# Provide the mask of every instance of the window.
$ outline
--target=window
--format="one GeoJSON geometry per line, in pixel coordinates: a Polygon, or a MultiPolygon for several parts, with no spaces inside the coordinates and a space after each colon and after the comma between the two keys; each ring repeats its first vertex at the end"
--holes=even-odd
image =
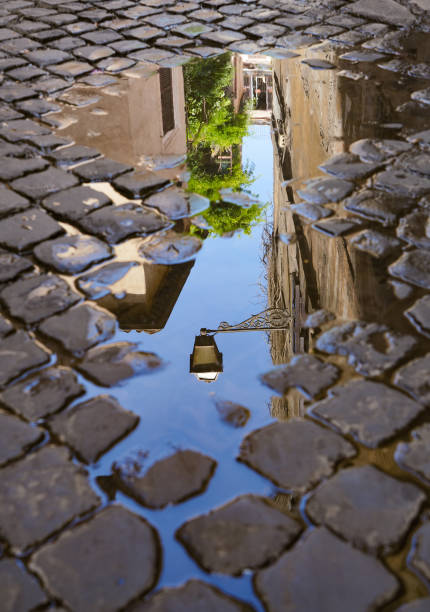
{"type": "Polygon", "coordinates": [[[174,112],[173,98],[172,75],[172,70],[168,68],[160,68],[159,73],[160,84],[161,100],[162,115],[163,135],[165,135],[175,127],[174,112]]]}

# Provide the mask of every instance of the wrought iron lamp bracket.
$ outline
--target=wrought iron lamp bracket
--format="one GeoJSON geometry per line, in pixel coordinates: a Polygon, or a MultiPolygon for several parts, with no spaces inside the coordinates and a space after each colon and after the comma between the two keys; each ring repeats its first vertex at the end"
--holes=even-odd
{"type": "Polygon", "coordinates": [[[224,332],[262,331],[269,331],[284,330],[288,329],[292,317],[288,311],[284,309],[273,308],[269,308],[258,314],[253,315],[244,321],[235,325],[231,325],[227,322],[221,322],[216,330],[202,328],[200,331],[201,335],[214,334],[224,332]]]}

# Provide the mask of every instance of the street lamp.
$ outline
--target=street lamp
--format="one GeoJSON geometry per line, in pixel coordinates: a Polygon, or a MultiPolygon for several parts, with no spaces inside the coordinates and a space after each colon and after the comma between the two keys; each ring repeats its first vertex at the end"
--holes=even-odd
{"type": "Polygon", "coordinates": [[[198,380],[210,383],[216,381],[220,373],[223,373],[223,357],[218,348],[215,341],[214,335],[218,333],[254,331],[269,331],[284,330],[288,329],[291,316],[287,310],[274,308],[270,308],[256,315],[254,315],[237,325],[231,325],[226,322],[221,322],[217,329],[211,329],[201,328],[200,335],[196,336],[192,354],[190,356],[190,373],[194,374],[198,380]]]}

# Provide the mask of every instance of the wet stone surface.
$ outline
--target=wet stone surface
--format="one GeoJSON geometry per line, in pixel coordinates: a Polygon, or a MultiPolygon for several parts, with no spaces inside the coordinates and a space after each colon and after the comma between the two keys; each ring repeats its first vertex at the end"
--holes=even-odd
{"type": "Polygon", "coordinates": [[[383,234],[374,230],[365,230],[352,237],[350,241],[354,246],[356,248],[367,253],[373,257],[378,258],[385,258],[396,251],[399,247],[401,243],[397,239],[383,234]]]}
{"type": "Polygon", "coordinates": [[[409,561],[411,567],[428,581],[430,578],[430,525],[427,521],[416,532],[412,541],[412,549],[409,561]]]}
{"type": "Polygon", "coordinates": [[[43,438],[43,430],[36,428],[30,426],[16,417],[0,409],[0,465],[18,457],[43,438]]]}
{"type": "Polygon", "coordinates": [[[367,219],[378,222],[385,226],[391,226],[395,224],[398,217],[410,210],[413,204],[413,200],[395,195],[391,195],[379,191],[367,189],[352,196],[345,201],[345,209],[367,219]]]}
{"type": "Polygon", "coordinates": [[[403,429],[419,415],[424,410],[422,406],[405,395],[385,385],[365,380],[356,380],[344,385],[330,389],[328,398],[312,405],[308,412],[312,416],[328,424],[341,433],[350,435],[360,443],[372,448],[376,447],[403,429]]]}
{"type": "Polygon", "coordinates": [[[430,386],[427,375],[430,365],[430,353],[425,356],[415,359],[411,361],[406,365],[397,371],[393,382],[399,387],[408,393],[418,401],[419,401],[426,405],[430,403],[430,386]]]}
{"type": "Polygon", "coordinates": [[[4,468],[0,473],[0,490],[4,503],[0,511],[0,530],[15,551],[22,551],[34,544],[43,540],[76,517],[95,508],[99,503],[99,498],[91,489],[84,471],[69,461],[69,452],[65,449],[49,445],[23,459],[4,468]],[[32,496],[37,496],[38,504],[31,503],[32,496]]]}
{"type": "Polygon", "coordinates": [[[111,250],[107,245],[96,238],[78,234],[70,236],[64,236],[51,241],[46,241],[36,247],[34,253],[37,259],[43,263],[53,268],[58,272],[68,274],[75,274],[81,272],[93,264],[98,263],[111,257],[111,250]]]}
{"type": "Polygon", "coordinates": [[[31,270],[33,266],[29,260],[13,253],[0,249],[0,282],[5,282],[13,280],[23,272],[31,270]]]}
{"type": "Polygon", "coordinates": [[[31,559],[31,569],[41,576],[50,591],[71,609],[86,612],[92,612],[97,609],[113,612],[123,607],[131,600],[149,591],[156,584],[160,555],[158,539],[152,527],[143,519],[120,506],[114,506],[103,510],[88,521],[70,530],[66,531],[54,542],[42,547],[31,559]]]}
{"type": "Polygon", "coordinates": [[[36,579],[14,560],[5,558],[0,561],[0,588],[2,595],[2,607],[5,612],[23,612],[27,610],[33,609],[47,602],[47,597],[41,588],[36,579]]]}
{"type": "Polygon", "coordinates": [[[302,529],[298,523],[277,509],[269,500],[251,495],[247,495],[238,498],[224,506],[196,518],[181,526],[176,535],[180,542],[185,546],[192,556],[205,570],[227,574],[238,575],[248,568],[257,568],[275,560],[288,545],[297,537],[302,529]]]}
{"type": "Polygon", "coordinates": [[[396,460],[399,465],[407,470],[411,471],[426,482],[430,482],[430,453],[429,449],[430,433],[430,425],[426,424],[411,432],[412,438],[410,442],[405,442],[399,443],[395,453],[396,460]]]}
{"type": "Polygon", "coordinates": [[[309,421],[301,419],[292,419],[285,423],[274,423],[251,433],[243,440],[238,459],[268,478],[277,485],[285,489],[303,492],[311,488],[323,478],[332,474],[337,463],[344,459],[353,457],[356,453],[355,448],[346,440],[334,433],[309,421]],[[304,445],[307,450],[307,458],[306,462],[301,461],[299,451],[304,445]]]}
{"type": "Polygon", "coordinates": [[[426,289],[430,289],[430,275],[429,271],[430,261],[430,254],[427,250],[421,249],[417,249],[403,254],[400,258],[389,267],[389,270],[392,275],[405,281],[426,289]]]}
{"type": "Polygon", "coordinates": [[[129,469],[127,465],[118,464],[113,466],[115,480],[120,488],[128,495],[134,498],[143,505],[153,508],[162,508],[169,504],[178,504],[193,496],[200,494],[205,490],[216,468],[216,462],[209,457],[190,450],[180,450],[170,456],[158,461],[145,471],[143,466],[139,469],[134,468],[129,469]]]}
{"type": "Polygon", "coordinates": [[[413,484],[403,482],[391,477],[372,466],[368,465],[361,467],[344,469],[328,480],[319,485],[312,493],[306,505],[306,512],[314,523],[324,525],[357,547],[373,553],[381,552],[388,554],[398,548],[420,510],[426,498],[426,494],[413,484]]]}
{"type": "Polygon", "coordinates": [[[2,364],[2,368],[0,372],[0,387],[22,374],[26,371],[40,366],[49,361],[50,355],[48,351],[38,342],[33,339],[25,331],[19,330],[0,340],[0,357],[2,364]]]}
{"type": "Polygon", "coordinates": [[[87,464],[95,461],[118,441],[130,432],[138,423],[139,417],[121,407],[119,403],[112,396],[102,395],[76,405],[69,409],[49,419],[49,427],[61,442],[68,444],[87,464]]]}
{"type": "Polygon", "coordinates": [[[216,409],[222,421],[231,426],[236,428],[245,426],[251,415],[249,409],[239,404],[226,400],[215,399],[215,403],[216,409]]]}
{"type": "Polygon", "coordinates": [[[134,261],[128,262],[115,261],[104,265],[98,268],[94,271],[83,275],[78,278],[76,282],[78,289],[90,298],[95,299],[101,298],[111,293],[111,288],[127,274],[133,267],[137,267],[138,263],[134,261]]]}
{"type": "Polygon", "coordinates": [[[399,587],[397,580],[378,560],[354,548],[322,528],[309,531],[290,551],[286,553],[272,566],[257,573],[255,583],[257,591],[269,612],[291,612],[300,609],[316,612],[323,610],[338,610],[347,609],[356,612],[372,609],[389,602],[395,597],[399,587]],[[336,589],[327,589],[326,585],[336,583],[336,589]]]}
{"type": "Polygon", "coordinates": [[[63,228],[54,220],[42,210],[35,208],[29,208],[23,212],[9,217],[0,221],[0,244],[13,250],[24,251],[44,240],[51,238],[64,232],[63,228]]]}
{"type": "Polygon", "coordinates": [[[405,313],[408,318],[420,333],[430,338],[430,296],[425,296],[420,299],[409,309],[405,313]]]}
{"type": "Polygon", "coordinates": [[[48,197],[41,203],[46,209],[61,219],[72,222],[76,221],[85,215],[112,202],[107,195],[85,186],[79,186],[63,191],[48,197]]]}

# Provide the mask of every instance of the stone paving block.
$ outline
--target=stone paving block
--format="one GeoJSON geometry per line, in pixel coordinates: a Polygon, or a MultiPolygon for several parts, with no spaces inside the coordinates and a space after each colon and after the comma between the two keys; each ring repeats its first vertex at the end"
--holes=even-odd
{"type": "Polygon", "coordinates": [[[48,351],[39,343],[31,338],[26,332],[19,330],[14,333],[0,340],[0,386],[3,386],[13,379],[19,376],[28,370],[42,365],[49,361],[50,355],[48,351]]]}
{"type": "Polygon", "coordinates": [[[16,417],[0,409],[0,465],[4,464],[11,460],[19,457],[26,451],[43,439],[44,435],[44,431],[37,427],[32,427],[16,417]]]}
{"type": "Polygon", "coordinates": [[[63,228],[45,212],[37,208],[28,208],[24,211],[8,217],[0,221],[0,244],[11,249],[19,251],[24,251],[41,242],[64,232],[63,228]]]}
{"type": "Polygon", "coordinates": [[[426,295],[415,302],[415,304],[406,311],[405,314],[418,331],[426,337],[430,337],[430,296],[426,295]]]}
{"type": "Polygon", "coordinates": [[[426,355],[418,358],[410,362],[398,370],[395,375],[394,382],[396,385],[404,390],[417,400],[427,405],[430,403],[430,385],[428,381],[428,373],[430,370],[430,352],[426,355]]]}
{"type": "Polygon", "coordinates": [[[48,426],[60,440],[73,448],[82,460],[88,463],[93,463],[116,443],[134,429],[139,421],[139,417],[133,413],[124,409],[112,396],[101,395],[74,406],[70,409],[49,419],[48,426]]]}
{"type": "Polygon", "coordinates": [[[347,543],[339,539],[324,528],[308,530],[292,550],[286,553],[273,565],[257,573],[255,577],[255,587],[258,594],[268,612],[294,612],[301,610],[308,612],[336,611],[361,612],[365,610],[375,610],[394,599],[399,590],[399,584],[394,575],[390,573],[380,561],[354,548],[347,543]]]}
{"type": "Polygon", "coordinates": [[[293,213],[312,221],[317,221],[323,218],[330,217],[333,213],[333,211],[321,205],[308,203],[309,202],[302,202],[300,203],[289,205],[293,213]]]}
{"type": "Polygon", "coordinates": [[[412,438],[411,442],[402,442],[398,444],[395,454],[395,459],[400,466],[412,472],[427,483],[430,483],[430,424],[425,424],[411,432],[412,438]]]}
{"type": "Polygon", "coordinates": [[[124,173],[132,170],[132,167],[110,159],[103,158],[78,167],[74,171],[78,176],[86,182],[91,182],[108,181],[124,173]]]}
{"type": "Polygon", "coordinates": [[[412,145],[409,143],[401,140],[368,138],[359,140],[350,145],[350,152],[358,156],[363,161],[370,163],[374,162],[378,163],[405,152],[411,149],[412,145]]]}
{"type": "Polygon", "coordinates": [[[16,560],[5,558],[0,561],[0,591],[2,595],[2,612],[27,612],[47,603],[48,598],[41,588],[35,577],[29,574],[16,560]]]}
{"type": "Polygon", "coordinates": [[[430,251],[423,249],[415,249],[415,250],[404,253],[397,261],[390,265],[389,270],[391,275],[412,284],[426,289],[430,289],[430,251]]]}
{"type": "Polygon", "coordinates": [[[109,312],[91,303],[81,303],[71,307],[65,312],[46,319],[39,327],[39,331],[60,343],[64,349],[77,355],[81,355],[88,349],[109,339],[114,335],[116,327],[116,318],[109,312]]]}
{"type": "Polygon", "coordinates": [[[50,592],[66,604],[68,608],[82,612],[115,612],[139,596],[143,595],[155,586],[158,578],[161,554],[157,533],[144,519],[119,506],[111,506],[101,511],[88,521],[64,532],[55,542],[47,544],[34,554],[30,562],[31,569],[41,576],[50,592]]]}
{"type": "Polygon", "coordinates": [[[17,84],[13,85],[5,84],[0,86],[0,99],[4,102],[12,102],[19,101],[34,97],[38,94],[34,89],[27,86],[17,84]]]}
{"type": "Polygon", "coordinates": [[[81,299],[79,295],[72,290],[64,280],[57,276],[49,274],[42,274],[40,275],[35,275],[15,281],[0,292],[0,297],[10,311],[13,312],[14,316],[23,320],[29,324],[35,323],[41,320],[66,309],[81,299]]]}
{"type": "Polygon", "coordinates": [[[340,201],[351,193],[354,187],[354,183],[337,178],[318,178],[306,182],[305,188],[297,190],[298,195],[310,203],[317,204],[323,204],[340,201]]]}
{"type": "Polygon", "coordinates": [[[347,218],[338,218],[334,217],[329,219],[325,220],[312,224],[313,228],[331,237],[335,237],[342,236],[349,233],[353,231],[357,231],[360,227],[361,223],[355,219],[347,218]]]}
{"type": "Polygon", "coordinates": [[[412,550],[408,559],[410,567],[415,570],[428,581],[430,578],[430,523],[425,522],[414,535],[412,543],[412,550]]]}
{"type": "Polygon", "coordinates": [[[103,193],[86,186],[80,186],[62,191],[50,196],[42,201],[42,206],[60,218],[69,221],[74,222],[90,212],[111,203],[110,198],[103,193]]]}
{"type": "Polygon", "coordinates": [[[379,0],[377,4],[370,0],[359,0],[348,5],[347,11],[370,20],[381,21],[392,25],[405,26],[410,26],[414,24],[416,18],[407,7],[403,6],[394,0],[379,0]]]}
{"type": "Polygon", "coordinates": [[[72,60],[59,64],[54,65],[56,66],[50,66],[49,70],[53,73],[66,78],[76,78],[89,73],[93,71],[93,67],[90,63],[79,61],[72,60]]]}
{"type": "Polygon", "coordinates": [[[347,441],[333,432],[307,420],[295,418],[285,422],[277,422],[252,432],[246,436],[242,442],[238,459],[269,479],[281,488],[301,492],[308,490],[323,478],[331,475],[335,467],[341,460],[355,456],[356,452],[355,448],[347,441]],[[306,447],[306,462],[302,461],[302,449],[306,447]]]}
{"type": "Polygon", "coordinates": [[[396,609],[396,612],[427,612],[430,608],[430,597],[425,598],[417,599],[405,604],[399,608],[396,609]]]}
{"type": "Polygon", "coordinates": [[[54,168],[50,168],[47,170],[26,176],[16,180],[11,183],[11,187],[20,193],[32,199],[42,199],[53,193],[75,186],[79,183],[78,179],[71,174],[62,170],[54,168]]]}
{"type": "Polygon", "coordinates": [[[54,65],[69,60],[71,56],[69,53],[60,50],[54,49],[45,48],[31,51],[25,56],[31,63],[36,64],[43,67],[54,65]]]}
{"type": "Polygon", "coordinates": [[[172,224],[170,220],[165,216],[152,208],[130,202],[119,206],[108,206],[89,214],[80,220],[80,224],[85,231],[99,236],[111,244],[115,244],[127,238],[138,235],[145,236],[156,231],[169,228],[172,224]]]}
{"type": "Polygon", "coordinates": [[[49,155],[50,159],[55,162],[59,166],[70,166],[79,162],[80,163],[100,156],[100,153],[95,149],[86,146],[76,145],[66,147],[56,150],[49,155]]]}
{"type": "Polygon", "coordinates": [[[24,112],[28,113],[36,117],[40,117],[47,113],[60,111],[61,107],[58,105],[39,98],[34,99],[26,100],[17,104],[17,107],[24,112]]]}
{"type": "Polygon", "coordinates": [[[62,366],[54,367],[46,368],[6,389],[0,393],[0,403],[29,421],[36,421],[41,418],[57,412],[73,399],[83,394],[86,389],[79,383],[75,374],[72,369],[62,366]]]}
{"type": "Polygon", "coordinates": [[[368,229],[357,234],[350,239],[350,242],[355,248],[364,252],[375,258],[384,258],[388,257],[397,251],[401,247],[401,242],[395,238],[374,230],[368,229]]]}
{"type": "Polygon", "coordinates": [[[209,584],[192,578],[183,585],[179,587],[171,587],[163,588],[148,599],[138,603],[130,609],[130,612],[169,612],[189,610],[193,612],[215,612],[219,610],[221,612],[254,612],[254,609],[248,604],[230,596],[209,584]]]}
{"type": "Polygon", "coordinates": [[[414,198],[422,196],[430,192],[430,178],[425,177],[411,172],[396,168],[392,168],[376,175],[374,179],[374,184],[377,189],[381,189],[401,196],[414,198]]]}
{"type": "Polygon", "coordinates": [[[136,375],[147,374],[155,371],[163,365],[162,361],[156,354],[148,352],[137,351],[138,345],[133,343],[123,342],[119,342],[112,344],[93,348],[88,351],[85,358],[75,367],[86,376],[102,386],[110,387],[117,384],[123,380],[136,375]]]}
{"type": "Polygon", "coordinates": [[[73,519],[97,507],[100,501],[89,485],[85,471],[71,462],[68,449],[48,445],[21,460],[3,468],[0,472],[0,493],[3,501],[0,510],[0,532],[10,544],[14,553],[19,553],[31,546],[42,541],[63,527],[73,519]]]}
{"type": "Polygon", "coordinates": [[[344,385],[335,387],[329,390],[329,397],[311,406],[308,410],[309,415],[330,425],[341,433],[351,435],[354,439],[368,447],[374,448],[392,437],[407,426],[411,422],[423,411],[424,407],[407,396],[383,384],[365,380],[354,380],[344,385]]]}
{"type": "Polygon", "coordinates": [[[0,185],[0,215],[2,216],[11,214],[27,208],[30,206],[30,202],[15,192],[5,186],[0,185]]]}
{"type": "Polygon", "coordinates": [[[123,278],[130,270],[130,269],[139,265],[136,261],[123,262],[121,261],[114,261],[103,266],[80,277],[76,281],[76,285],[80,291],[90,298],[96,300],[106,296],[115,291],[115,284],[123,278]]]}
{"type": "Polygon", "coordinates": [[[399,216],[408,212],[414,204],[414,200],[389,194],[375,190],[366,189],[347,199],[344,206],[346,210],[370,220],[379,222],[386,226],[393,226],[396,222],[399,216]]]}
{"type": "Polygon", "coordinates": [[[70,274],[75,274],[83,271],[92,265],[110,258],[112,255],[111,249],[104,243],[98,239],[93,237],[80,234],[75,234],[63,236],[54,240],[46,241],[36,247],[34,253],[37,259],[61,273],[70,274]]]}
{"type": "Polygon", "coordinates": [[[430,220],[430,215],[428,210],[424,209],[417,209],[400,220],[397,230],[397,236],[402,239],[418,248],[429,249],[430,247],[430,238],[427,234],[426,228],[430,220]]]}
{"type": "Polygon", "coordinates": [[[30,271],[33,267],[33,263],[29,260],[16,254],[0,249],[0,283],[6,282],[14,279],[25,271],[30,271]]]}
{"type": "Polygon", "coordinates": [[[313,398],[338,380],[339,376],[339,370],[335,365],[328,363],[322,361],[313,355],[299,355],[292,358],[287,365],[280,366],[268,372],[260,377],[261,381],[267,386],[281,394],[287,393],[290,388],[295,387],[299,389],[306,397],[313,398]]]}
{"type": "Polygon", "coordinates": [[[216,462],[209,457],[191,450],[179,450],[173,454],[156,462],[146,470],[141,466],[135,466],[130,470],[126,464],[114,464],[113,468],[116,484],[127,494],[143,505],[152,508],[162,508],[169,504],[178,504],[190,498],[203,493],[212,477],[216,467],[216,462]]]}
{"type": "Polygon", "coordinates": [[[0,157],[0,180],[6,181],[10,181],[25,175],[26,174],[43,170],[48,166],[48,162],[39,158],[22,159],[9,157],[0,157]]]}
{"type": "Polygon", "coordinates": [[[393,368],[398,362],[411,352],[417,341],[411,336],[391,331],[387,326],[374,323],[358,322],[349,322],[334,327],[323,333],[318,339],[316,345],[317,349],[326,353],[344,355],[348,356],[348,362],[355,368],[357,372],[365,376],[377,376],[386,371],[393,368]]]}
{"type": "Polygon", "coordinates": [[[246,569],[256,569],[274,561],[296,538],[302,529],[298,523],[282,512],[268,499],[251,495],[244,495],[212,511],[206,515],[202,515],[190,520],[178,529],[176,536],[199,565],[208,572],[215,572],[223,574],[239,575],[246,569]]]}
{"type": "Polygon", "coordinates": [[[322,524],[355,546],[373,553],[389,554],[398,549],[426,499],[426,494],[415,485],[395,479],[369,464],[364,466],[344,469],[328,480],[322,483],[311,493],[306,506],[306,512],[312,521],[318,525],[322,524]]]}

